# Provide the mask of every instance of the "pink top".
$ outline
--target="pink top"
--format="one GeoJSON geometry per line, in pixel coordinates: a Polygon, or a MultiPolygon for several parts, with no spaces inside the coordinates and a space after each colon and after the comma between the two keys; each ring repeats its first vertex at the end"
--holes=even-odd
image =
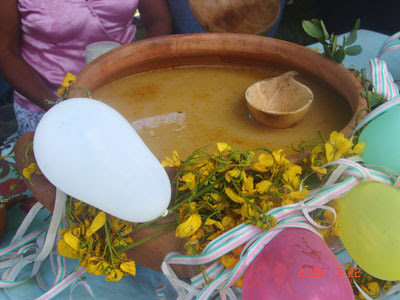
{"type": "MultiPolygon", "coordinates": [[[[77,75],[85,65],[85,49],[88,44],[100,41],[115,41],[125,45],[134,40],[136,28],[133,22],[133,16],[138,6],[139,0],[18,0],[18,7],[21,19],[21,30],[22,34],[21,53],[24,59],[39,73],[50,88],[56,92],[67,72],[77,75]]],[[[44,111],[16,91],[14,93],[14,101],[23,107],[32,111],[44,111]]]]}

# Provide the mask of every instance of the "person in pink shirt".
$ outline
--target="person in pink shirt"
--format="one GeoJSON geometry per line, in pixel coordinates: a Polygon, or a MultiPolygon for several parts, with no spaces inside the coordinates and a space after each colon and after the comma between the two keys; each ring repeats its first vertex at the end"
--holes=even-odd
{"type": "Polygon", "coordinates": [[[18,124],[18,136],[28,131],[34,130],[44,112],[52,106],[44,100],[57,100],[56,92],[67,72],[78,74],[85,65],[85,50],[87,45],[100,41],[112,41],[124,44],[134,41],[136,29],[133,16],[138,8],[148,37],[172,34],[172,23],[167,0],[27,0],[0,0],[0,72],[14,89],[14,108],[18,124]]]}

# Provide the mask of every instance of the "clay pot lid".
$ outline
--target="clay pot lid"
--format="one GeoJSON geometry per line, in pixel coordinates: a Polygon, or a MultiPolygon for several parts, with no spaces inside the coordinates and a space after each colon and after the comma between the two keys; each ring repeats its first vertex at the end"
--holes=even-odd
{"type": "Polygon", "coordinates": [[[288,128],[301,121],[307,114],[313,101],[313,92],[305,85],[293,79],[298,73],[294,71],[290,71],[280,76],[256,82],[249,87],[246,92],[246,101],[251,114],[256,120],[270,127],[283,129],[288,128]]]}

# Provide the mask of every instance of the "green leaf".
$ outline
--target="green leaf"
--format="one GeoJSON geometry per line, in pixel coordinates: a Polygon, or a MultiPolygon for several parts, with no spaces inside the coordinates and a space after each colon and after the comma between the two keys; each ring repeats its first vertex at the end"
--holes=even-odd
{"type": "Polygon", "coordinates": [[[362,51],[362,47],[359,45],[356,45],[348,47],[345,49],[345,54],[350,56],[354,56],[360,54],[362,51]]]}
{"type": "Polygon", "coordinates": [[[357,37],[357,30],[353,29],[349,35],[345,38],[345,41],[346,45],[350,45],[354,43],[356,41],[357,37]]]}
{"type": "MultiPolygon", "coordinates": [[[[324,38],[324,34],[322,28],[314,23],[317,23],[315,22],[314,22],[303,20],[302,23],[303,30],[310,36],[316,39],[322,39],[324,38]]],[[[312,21],[314,21],[313,19],[312,21]]]]}
{"type": "Polygon", "coordinates": [[[331,48],[333,51],[334,52],[335,52],[338,46],[338,37],[337,35],[333,35],[332,33],[331,38],[331,48]]]}
{"type": "Polygon", "coordinates": [[[346,45],[350,45],[354,43],[356,41],[357,37],[357,31],[352,31],[345,39],[345,43],[346,45]]]}
{"type": "Polygon", "coordinates": [[[360,19],[357,19],[353,30],[356,31],[360,28],[360,19]]]}
{"type": "Polygon", "coordinates": [[[342,63],[345,57],[345,52],[341,47],[339,50],[334,53],[333,58],[336,62],[341,63],[342,63]]]}
{"type": "Polygon", "coordinates": [[[321,28],[323,32],[324,36],[324,39],[327,40],[329,39],[329,33],[328,33],[324,23],[322,20],[320,22],[321,28]]]}
{"type": "Polygon", "coordinates": [[[360,25],[360,19],[357,19],[357,20],[353,29],[350,33],[345,39],[345,43],[346,45],[350,45],[354,43],[356,41],[357,37],[357,30],[359,29],[360,25]]]}

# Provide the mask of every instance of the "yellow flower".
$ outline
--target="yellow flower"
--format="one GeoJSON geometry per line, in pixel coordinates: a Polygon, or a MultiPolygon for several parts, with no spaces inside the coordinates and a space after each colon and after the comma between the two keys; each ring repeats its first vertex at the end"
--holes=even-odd
{"type": "Polygon", "coordinates": [[[224,231],[224,227],[221,223],[221,222],[214,220],[210,218],[208,218],[205,222],[204,224],[208,226],[210,226],[214,225],[219,229],[223,231],[224,231]]]}
{"type": "Polygon", "coordinates": [[[202,224],[202,222],[201,218],[199,214],[195,213],[190,216],[186,221],[178,225],[176,229],[176,234],[175,232],[176,237],[183,238],[192,236],[199,228],[202,224]]]}
{"type": "Polygon", "coordinates": [[[103,227],[106,221],[106,216],[104,212],[102,211],[100,211],[93,220],[89,227],[87,228],[86,232],[86,236],[89,237],[98,230],[102,227],[103,227]]]}
{"type": "Polygon", "coordinates": [[[352,151],[352,154],[356,155],[360,155],[364,152],[366,144],[364,143],[366,142],[363,142],[356,144],[352,151]]]}
{"type": "Polygon", "coordinates": [[[65,76],[61,85],[62,87],[67,88],[72,84],[75,84],[76,82],[76,76],[69,72],[67,72],[65,76]]]}
{"type": "Polygon", "coordinates": [[[180,167],[181,165],[181,161],[177,152],[178,151],[173,151],[173,156],[172,158],[168,157],[163,161],[162,162],[162,166],[164,167],[168,166],[169,167],[180,167]]]}
{"type": "Polygon", "coordinates": [[[256,189],[254,187],[254,178],[251,176],[246,176],[245,172],[243,172],[243,176],[242,191],[243,195],[247,196],[252,195],[256,192],[256,189]]]}
{"type": "Polygon", "coordinates": [[[126,221],[123,222],[124,225],[123,230],[123,234],[127,235],[133,231],[133,227],[132,224],[126,221]]]}
{"type": "MultiPolygon", "coordinates": [[[[254,217],[256,213],[256,212],[252,206],[244,202],[241,208],[241,212],[240,214],[244,217],[254,217]]],[[[250,202],[254,202],[253,198],[252,200],[251,198],[250,202]]]]}
{"type": "Polygon", "coordinates": [[[115,282],[120,281],[123,275],[123,272],[119,269],[115,268],[113,268],[107,273],[106,274],[106,281],[110,281],[115,282]]]}
{"type": "Polygon", "coordinates": [[[285,183],[289,184],[293,186],[293,188],[298,189],[300,185],[300,180],[298,174],[299,176],[302,172],[302,168],[300,166],[293,164],[289,164],[286,169],[282,176],[282,180],[284,184],[285,183]]]}
{"type": "Polygon", "coordinates": [[[207,238],[208,241],[212,241],[213,240],[219,236],[224,232],[222,231],[218,231],[214,233],[208,237],[207,238]]]}
{"type": "Polygon", "coordinates": [[[342,157],[347,153],[352,151],[350,148],[354,145],[349,139],[345,138],[343,133],[339,133],[335,131],[333,131],[330,135],[329,143],[336,148],[335,154],[333,160],[336,160],[342,157]]]}
{"type": "Polygon", "coordinates": [[[324,152],[321,146],[320,145],[316,145],[318,146],[313,147],[310,157],[311,167],[313,170],[322,175],[327,173],[327,169],[325,168],[320,168],[322,165],[326,163],[325,157],[323,156],[324,152]]]}
{"type": "Polygon", "coordinates": [[[60,97],[63,96],[64,92],[65,94],[66,88],[62,86],[61,87],[57,89],[57,93],[60,97]]]}
{"type": "Polygon", "coordinates": [[[241,171],[236,167],[230,170],[225,173],[225,179],[227,182],[231,182],[233,178],[234,179],[236,179],[241,176],[241,171]]]}
{"type": "MultiPolygon", "coordinates": [[[[85,231],[85,227],[82,225],[73,225],[75,226],[71,229],[74,236],[79,237],[82,235],[84,235],[85,231]]],[[[86,219],[85,221],[87,221],[86,219]]]]}
{"type": "Polygon", "coordinates": [[[76,251],[79,249],[79,238],[74,235],[71,230],[69,230],[63,235],[63,239],[65,242],[67,244],[73,249],[76,251]]]}
{"type": "Polygon", "coordinates": [[[136,269],[135,262],[133,261],[126,261],[128,262],[123,262],[120,266],[120,268],[123,272],[128,273],[134,276],[136,275],[136,269]]]}
{"type": "Polygon", "coordinates": [[[233,269],[236,265],[240,258],[240,255],[243,248],[243,245],[241,245],[234,249],[229,253],[226,254],[220,258],[221,263],[228,269],[233,269]]]}
{"type": "Polygon", "coordinates": [[[264,173],[270,170],[274,163],[274,158],[271,154],[267,153],[267,154],[264,153],[259,155],[258,160],[257,162],[253,163],[252,168],[253,170],[264,173]]]}
{"type": "Polygon", "coordinates": [[[232,149],[230,145],[226,143],[217,143],[217,148],[219,153],[221,153],[228,152],[228,153],[232,151],[232,149]]]}
{"type": "Polygon", "coordinates": [[[263,200],[261,203],[261,209],[267,212],[268,211],[272,209],[273,207],[274,209],[274,203],[271,201],[263,200]]]}
{"type": "Polygon", "coordinates": [[[262,180],[262,181],[256,184],[256,188],[257,192],[261,194],[265,194],[269,189],[272,184],[270,181],[266,180],[262,180]]]}
{"type": "Polygon", "coordinates": [[[105,274],[106,268],[108,267],[108,263],[104,262],[106,261],[101,261],[101,258],[99,257],[90,257],[89,255],[89,259],[88,257],[85,268],[88,273],[96,275],[101,275],[105,274]]]}
{"type": "Polygon", "coordinates": [[[282,205],[287,205],[299,202],[305,199],[308,194],[308,190],[304,189],[300,191],[293,191],[286,194],[282,196],[282,205]]]}
{"type": "Polygon", "coordinates": [[[211,198],[217,202],[219,202],[223,199],[222,196],[216,193],[210,193],[209,196],[210,194],[211,198]]]}
{"type": "Polygon", "coordinates": [[[64,239],[62,239],[58,242],[57,247],[57,248],[60,254],[61,255],[65,257],[73,259],[77,259],[78,257],[78,251],[74,249],[68,244],[66,242],[64,239]]]}
{"type": "Polygon", "coordinates": [[[78,200],[75,200],[73,203],[74,208],[74,212],[77,216],[78,215],[82,212],[82,210],[85,205],[84,203],[78,200]]]}
{"type": "Polygon", "coordinates": [[[285,158],[285,155],[282,155],[283,149],[279,149],[272,152],[272,155],[274,159],[275,163],[282,165],[283,165],[290,162],[285,158]]]}
{"type": "MultiPolygon", "coordinates": [[[[200,164],[199,167],[200,181],[202,181],[211,173],[214,168],[214,164],[211,162],[207,160],[206,161],[200,164]]],[[[208,183],[208,182],[209,181],[205,182],[208,183]]]]}
{"type": "Polygon", "coordinates": [[[221,263],[225,266],[226,269],[233,269],[236,265],[239,260],[239,259],[232,254],[229,253],[224,255],[220,258],[221,263]]]}
{"type": "Polygon", "coordinates": [[[32,174],[34,174],[38,172],[38,171],[40,172],[38,165],[35,163],[31,163],[28,167],[24,168],[22,174],[23,172],[23,176],[28,179],[30,184],[32,185],[31,178],[32,174]]]}
{"type": "Polygon", "coordinates": [[[117,231],[121,231],[124,225],[121,219],[119,219],[113,216],[110,216],[111,223],[113,228],[117,231]]]}
{"type": "Polygon", "coordinates": [[[196,184],[196,180],[195,176],[192,172],[188,172],[181,177],[181,181],[182,181],[186,184],[178,189],[182,191],[184,190],[189,189],[192,191],[195,189],[196,184]]]}
{"type": "Polygon", "coordinates": [[[120,237],[122,238],[116,237],[118,238],[113,239],[113,245],[116,247],[124,247],[128,245],[133,243],[133,239],[129,236],[125,236],[127,237],[120,237]]]}
{"type": "Polygon", "coordinates": [[[228,216],[224,216],[221,222],[223,227],[227,230],[228,230],[232,229],[235,225],[234,219],[233,218],[228,216]]]}
{"type": "Polygon", "coordinates": [[[226,187],[225,190],[226,195],[233,201],[237,203],[244,203],[245,201],[242,197],[237,194],[232,188],[228,187],[226,187]]]}
{"type": "Polygon", "coordinates": [[[369,296],[378,296],[380,293],[380,287],[378,283],[376,282],[371,282],[366,285],[368,286],[362,285],[361,287],[365,293],[366,292],[369,296]]]}
{"type": "Polygon", "coordinates": [[[326,157],[327,162],[329,162],[333,161],[335,156],[334,151],[334,149],[332,145],[333,144],[325,143],[325,147],[326,157]]]}

